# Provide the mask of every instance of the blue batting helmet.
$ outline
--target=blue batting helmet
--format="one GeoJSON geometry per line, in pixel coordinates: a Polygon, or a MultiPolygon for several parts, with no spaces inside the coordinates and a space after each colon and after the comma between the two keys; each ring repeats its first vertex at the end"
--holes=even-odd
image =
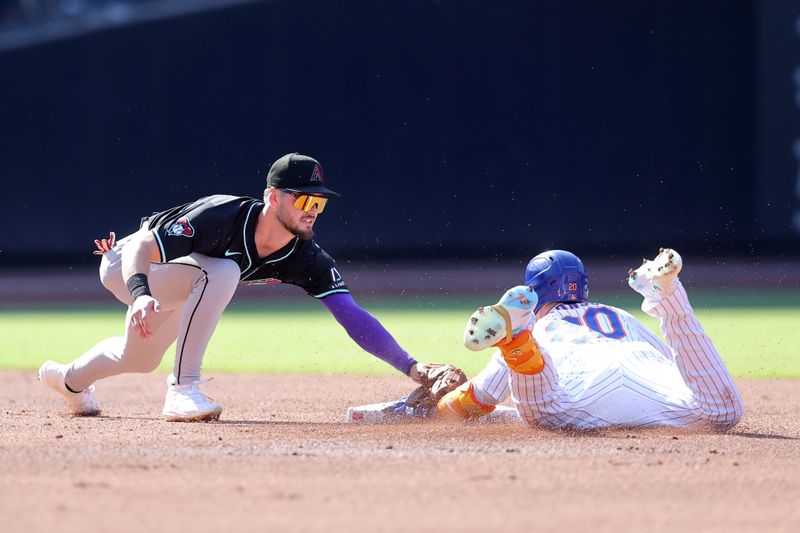
{"type": "Polygon", "coordinates": [[[588,300],[588,278],[581,260],[575,255],[570,252],[559,250],[549,250],[534,257],[527,265],[525,275],[525,283],[535,291],[538,297],[537,312],[544,303],[551,302],[583,302],[588,300]]]}

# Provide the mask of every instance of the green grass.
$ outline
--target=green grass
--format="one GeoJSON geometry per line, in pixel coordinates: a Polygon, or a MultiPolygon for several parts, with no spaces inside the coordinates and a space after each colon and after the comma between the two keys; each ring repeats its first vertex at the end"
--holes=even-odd
{"type": "MultiPolygon", "coordinates": [[[[215,372],[391,374],[396,372],[384,363],[360,350],[322,306],[310,300],[306,302],[288,302],[265,304],[235,303],[223,316],[206,354],[204,367],[207,372],[215,372]]],[[[698,316],[734,375],[753,378],[782,377],[800,377],[800,328],[800,295],[745,295],[698,294],[692,297],[698,316]]],[[[78,307],[0,309],[0,368],[33,370],[46,358],[65,362],[73,359],[97,341],[122,332],[123,314],[120,307],[78,307]]],[[[450,362],[462,367],[470,376],[482,369],[490,352],[470,353],[461,344],[461,335],[467,317],[478,304],[492,302],[484,297],[453,297],[434,300],[411,298],[387,300],[365,300],[361,303],[381,321],[405,349],[421,361],[450,362]]],[[[634,298],[592,294],[594,299],[635,311],[639,302],[634,298]]],[[[657,332],[657,321],[637,311],[636,316],[657,332]]],[[[170,349],[162,364],[162,370],[170,369],[173,357],[170,349]]]]}

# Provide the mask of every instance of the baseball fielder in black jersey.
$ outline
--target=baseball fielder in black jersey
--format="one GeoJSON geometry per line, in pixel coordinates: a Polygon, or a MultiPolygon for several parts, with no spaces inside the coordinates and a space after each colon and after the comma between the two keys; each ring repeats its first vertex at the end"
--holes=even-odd
{"type": "Polygon", "coordinates": [[[420,383],[428,367],[409,356],[375,318],[355,303],[332,258],[313,241],[313,226],[329,199],[340,195],[325,187],[321,167],[315,159],[298,154],[287,154],[276,161],[268,171],[263,200],[216,194],[143,218],[140,230],[116,242],[112,232],[107,239],[95,241],[101,258],[100,275],[103,285],[128,307],[125,335],[101,341],[69,365],[46,361],[39,370],[39,381],[60,393],[73,414],[86,416],[100,413],[93,385],[97,380],[126,372],[151,372],[158,366],[167,348],[177,340],[175,364],[168,383],[163,415],[170,422],[217,419],[223,408],[200,391],[200,370],[204,352],[219,319],[239,284],[291,283],[321,301],[359,346],[420,383]]]}
{"type": "Polygon", "coordinates": [[[278,281],[303,287],[310,296],[321,298],[332,294],[349,292],[336,267],[333,259],[313,241],[296,236],[283,246],[263,258],[259,256],[256,241],[256,226],[265,203],[251,198],[220,195],[213,195],[154,215],[143,222],[153,233],[159,251],[159,262],[166,262],[195,253],[230,259],[238,264],[240,271],[240,284],[259,284],[278,281]]]}

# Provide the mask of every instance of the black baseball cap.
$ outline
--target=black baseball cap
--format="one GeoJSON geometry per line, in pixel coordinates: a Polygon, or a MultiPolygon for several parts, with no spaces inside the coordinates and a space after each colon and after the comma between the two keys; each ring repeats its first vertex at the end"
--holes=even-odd
{"type": "Polygon", "coordinates": [[[267,174],[267,186],[290,191],[329,198],[334,197],[340,197],[341,195],[323,186],[324,176],[319,162],[310,157],[296,153],[291,153],[283,156],[273,163],[267,174]]]}

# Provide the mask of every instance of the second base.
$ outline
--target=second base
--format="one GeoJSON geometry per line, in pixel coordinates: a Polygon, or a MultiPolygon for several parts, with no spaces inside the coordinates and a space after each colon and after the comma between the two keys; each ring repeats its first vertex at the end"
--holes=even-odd
{"type": "MultiPolygon", "coordinates": [[[[388,402],[349,407],[347,413],[347,421],[351,423],[358,423],[367,424],[396,422],[432,419],[429,413],[419,413],[407,406],[403,400],[398,401],[388,402]]],[[[514,407],[500,405],[493,412],[480,418],[475,422],[490,422],[515,423],[520,421],[519,415],[514,407]]]]}

